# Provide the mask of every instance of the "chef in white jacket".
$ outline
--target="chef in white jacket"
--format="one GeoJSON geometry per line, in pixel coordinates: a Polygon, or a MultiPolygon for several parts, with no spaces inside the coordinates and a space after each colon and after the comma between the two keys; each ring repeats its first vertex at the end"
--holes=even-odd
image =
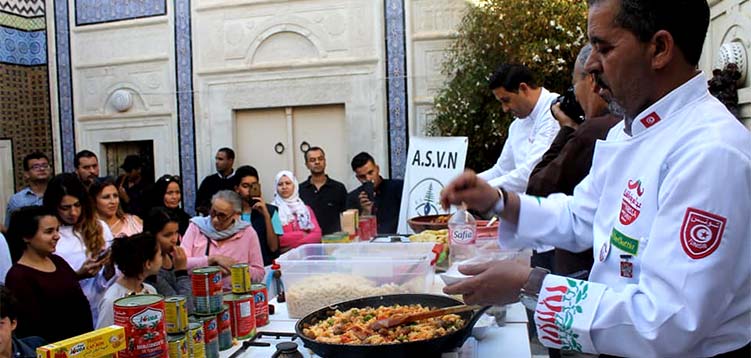
{"type": "Polygon", "coordinates": [[[497,161],[492,167],[478,175],[495,187],[501,186],[509,190],[523,193],[527,187],[527,183],[532,170],[540,161],[543,155],[548,149],[555,138],[560,128],[559,124],[551,114],[550,107],[559,94],[550,92],[542,86],[538,86],[532,72],[526,66],[517,64],[502,64],[490,78],[489,86],[497,100],[501,103],[504,112],[510,112],[516,117],[509,127],[508,135],[502,151],[497,161]]]}
{"type": "Polygon", "coordinates": [[[501,244],[507,247],[535,246],[543,242],[576,252],[594,246],[594,262],[589,282],[557,276],[507,260],[459,269],[473,277],[445,288],[446,293],[463,295],[468,303],[506,303],[519,300],[535,312],[535,322],[541,342],[549,347],[619,356],[640,357],[674,357],[751,356],[751,320],[751,134],[708,92],[705,75],[696,69],[709,21],[707,0],[590,0],[588,31],[594,49],[585,67],[599,80],[601,95],[624,108],[625,121],[613,128],[606,141],[597,143],[590,175],[576,188],[573,196],[555,194],[543,199],[494,189],[469,171],[449,185],[441,196],[443,204],[465,202],[476,209],[499,212],[503,219],[499,229],[501,244]],[[681,18],[676,18],[675,9],[681,8],[681,18]]]}

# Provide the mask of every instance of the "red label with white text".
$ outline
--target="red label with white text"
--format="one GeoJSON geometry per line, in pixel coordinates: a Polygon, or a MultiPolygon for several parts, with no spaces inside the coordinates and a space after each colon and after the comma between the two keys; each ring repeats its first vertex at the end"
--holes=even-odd
{"type": "Polygon", "coordinates": [[[629,225],[637,219],[640,213],[642,204],[641,197],[645,193],[640,180],[633,181],[629,180],[627,184],[627,188],[624,190],[622,199],[620,215],[619,216],[619,221],[624,225],[629,225]]]}

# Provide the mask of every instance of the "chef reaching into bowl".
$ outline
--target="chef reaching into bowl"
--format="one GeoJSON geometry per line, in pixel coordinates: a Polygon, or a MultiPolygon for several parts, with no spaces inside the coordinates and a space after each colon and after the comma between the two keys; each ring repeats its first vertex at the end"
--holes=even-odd
{"type": "Polygon", "coordinates": [[[612,128],[606,141],[597,142],[590,174],[576,188],[573,195],[553,194],[544,199],[495,189],[471,172],[466,172],[447,186],[440,197],[444,207],[463,202],[477,210],[498,213],[502,219],[498,239],[505,248],[547,244],[577,252],[593,246],[595,259],[588,282],[555,275],[509,260],[459,268],[463,274],[473,276],[443,289],[447,294],[463,294],[467,303],[505,304],[519,300],[533,311],[540,341],[549,347],[620,356],[656,357],[699,356],[750,356],[751,333],[751,239],[751,135],[707,90],[705,76],[696,70],[709,22],[709,8],[706,0],[589,0],[588,33],[593,50],[584,68],[596,77],[601,96],[623,108],[625,120],[612,128]],[[683,9],[681,18],[674,16],[677,8],[683,9]]]}

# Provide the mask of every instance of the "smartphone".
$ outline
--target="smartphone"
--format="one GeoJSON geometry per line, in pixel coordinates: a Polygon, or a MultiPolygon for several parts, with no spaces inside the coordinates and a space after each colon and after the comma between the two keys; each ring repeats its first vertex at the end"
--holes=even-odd
{"type": "Polygon", "coordinates": [[[256,197],[260,197],[262,195],[261,192],[260,184],[258,183],[251,183],[249,189],[249,196],[252,198],[256,197]]]}
{"type": "Polygon", "coordinates": [[[366,193],[369,199],[372,201],[374,200],[374,183],[371,181],[367,181],[362,184],[362,188],[366,193]]]}
{"type": "Polygon", "coordinates": [[[95,261],[100,261],[106,257],[110,252],[110,248],[109,248],[102,250],[98,255],[95,261]]]}

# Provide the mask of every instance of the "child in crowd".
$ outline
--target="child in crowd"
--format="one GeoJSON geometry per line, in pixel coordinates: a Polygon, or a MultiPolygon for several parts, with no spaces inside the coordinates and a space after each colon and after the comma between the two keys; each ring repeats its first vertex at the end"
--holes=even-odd
{"type": "Polygon", "coordinates": [[[54,254],[60,237],[60,223],[54,214],[43,207],[33,206],[20,208],[12,214],[8,234],[9,244],[14,262],[6,277],[6,285],[18,299],[17,312],[18,321],[16,331],[17,337],[39,336],[48,342],[55,342],[91,331],[93,326],[89,304],[79,284],[79,279],[76,273],[64,259],[54,254]]]}
{"type": "Polygon", "coordinates": [[[153,285],[159,294],[166,296],[182,295],[188,299],[187,305],[189,312],[193,312],[192,297],[192,289],[191,280],[187,271],[187,257],[183,248],[179,246],[179,219],[170,208],[162,207],[154,207],[147,215],[144,222],[145,231],[153,234],[160,246],[162,258],[162,264],[161,268],[156,276],[150,276],[147,281],[153,285]]]}
{"type": "Polygon", "coordinates": [[[33,336],[20,339],[13,335],[14,331],[18,324],[16,306],[17,308],[17,301],[8,288],[0,285],[0,357],[27,358],[36,358],[36,348],[47,343],[41,337],[33,336]]]}
{"type": "Polygon", "coordinates": [[[112,245],[112,258],[121,274],[112,286],[107,289],[99,305],[99,316],[96,327],[101,328],[114,324],[114,304],[117,299],[131,295],[146,294],[157,294],[156,288],[144,282],[147,277],[158,273],[162,265],[162,256],[160,246],[152,233],[143,233],[128,237],[117,238],[112,245]]]}

